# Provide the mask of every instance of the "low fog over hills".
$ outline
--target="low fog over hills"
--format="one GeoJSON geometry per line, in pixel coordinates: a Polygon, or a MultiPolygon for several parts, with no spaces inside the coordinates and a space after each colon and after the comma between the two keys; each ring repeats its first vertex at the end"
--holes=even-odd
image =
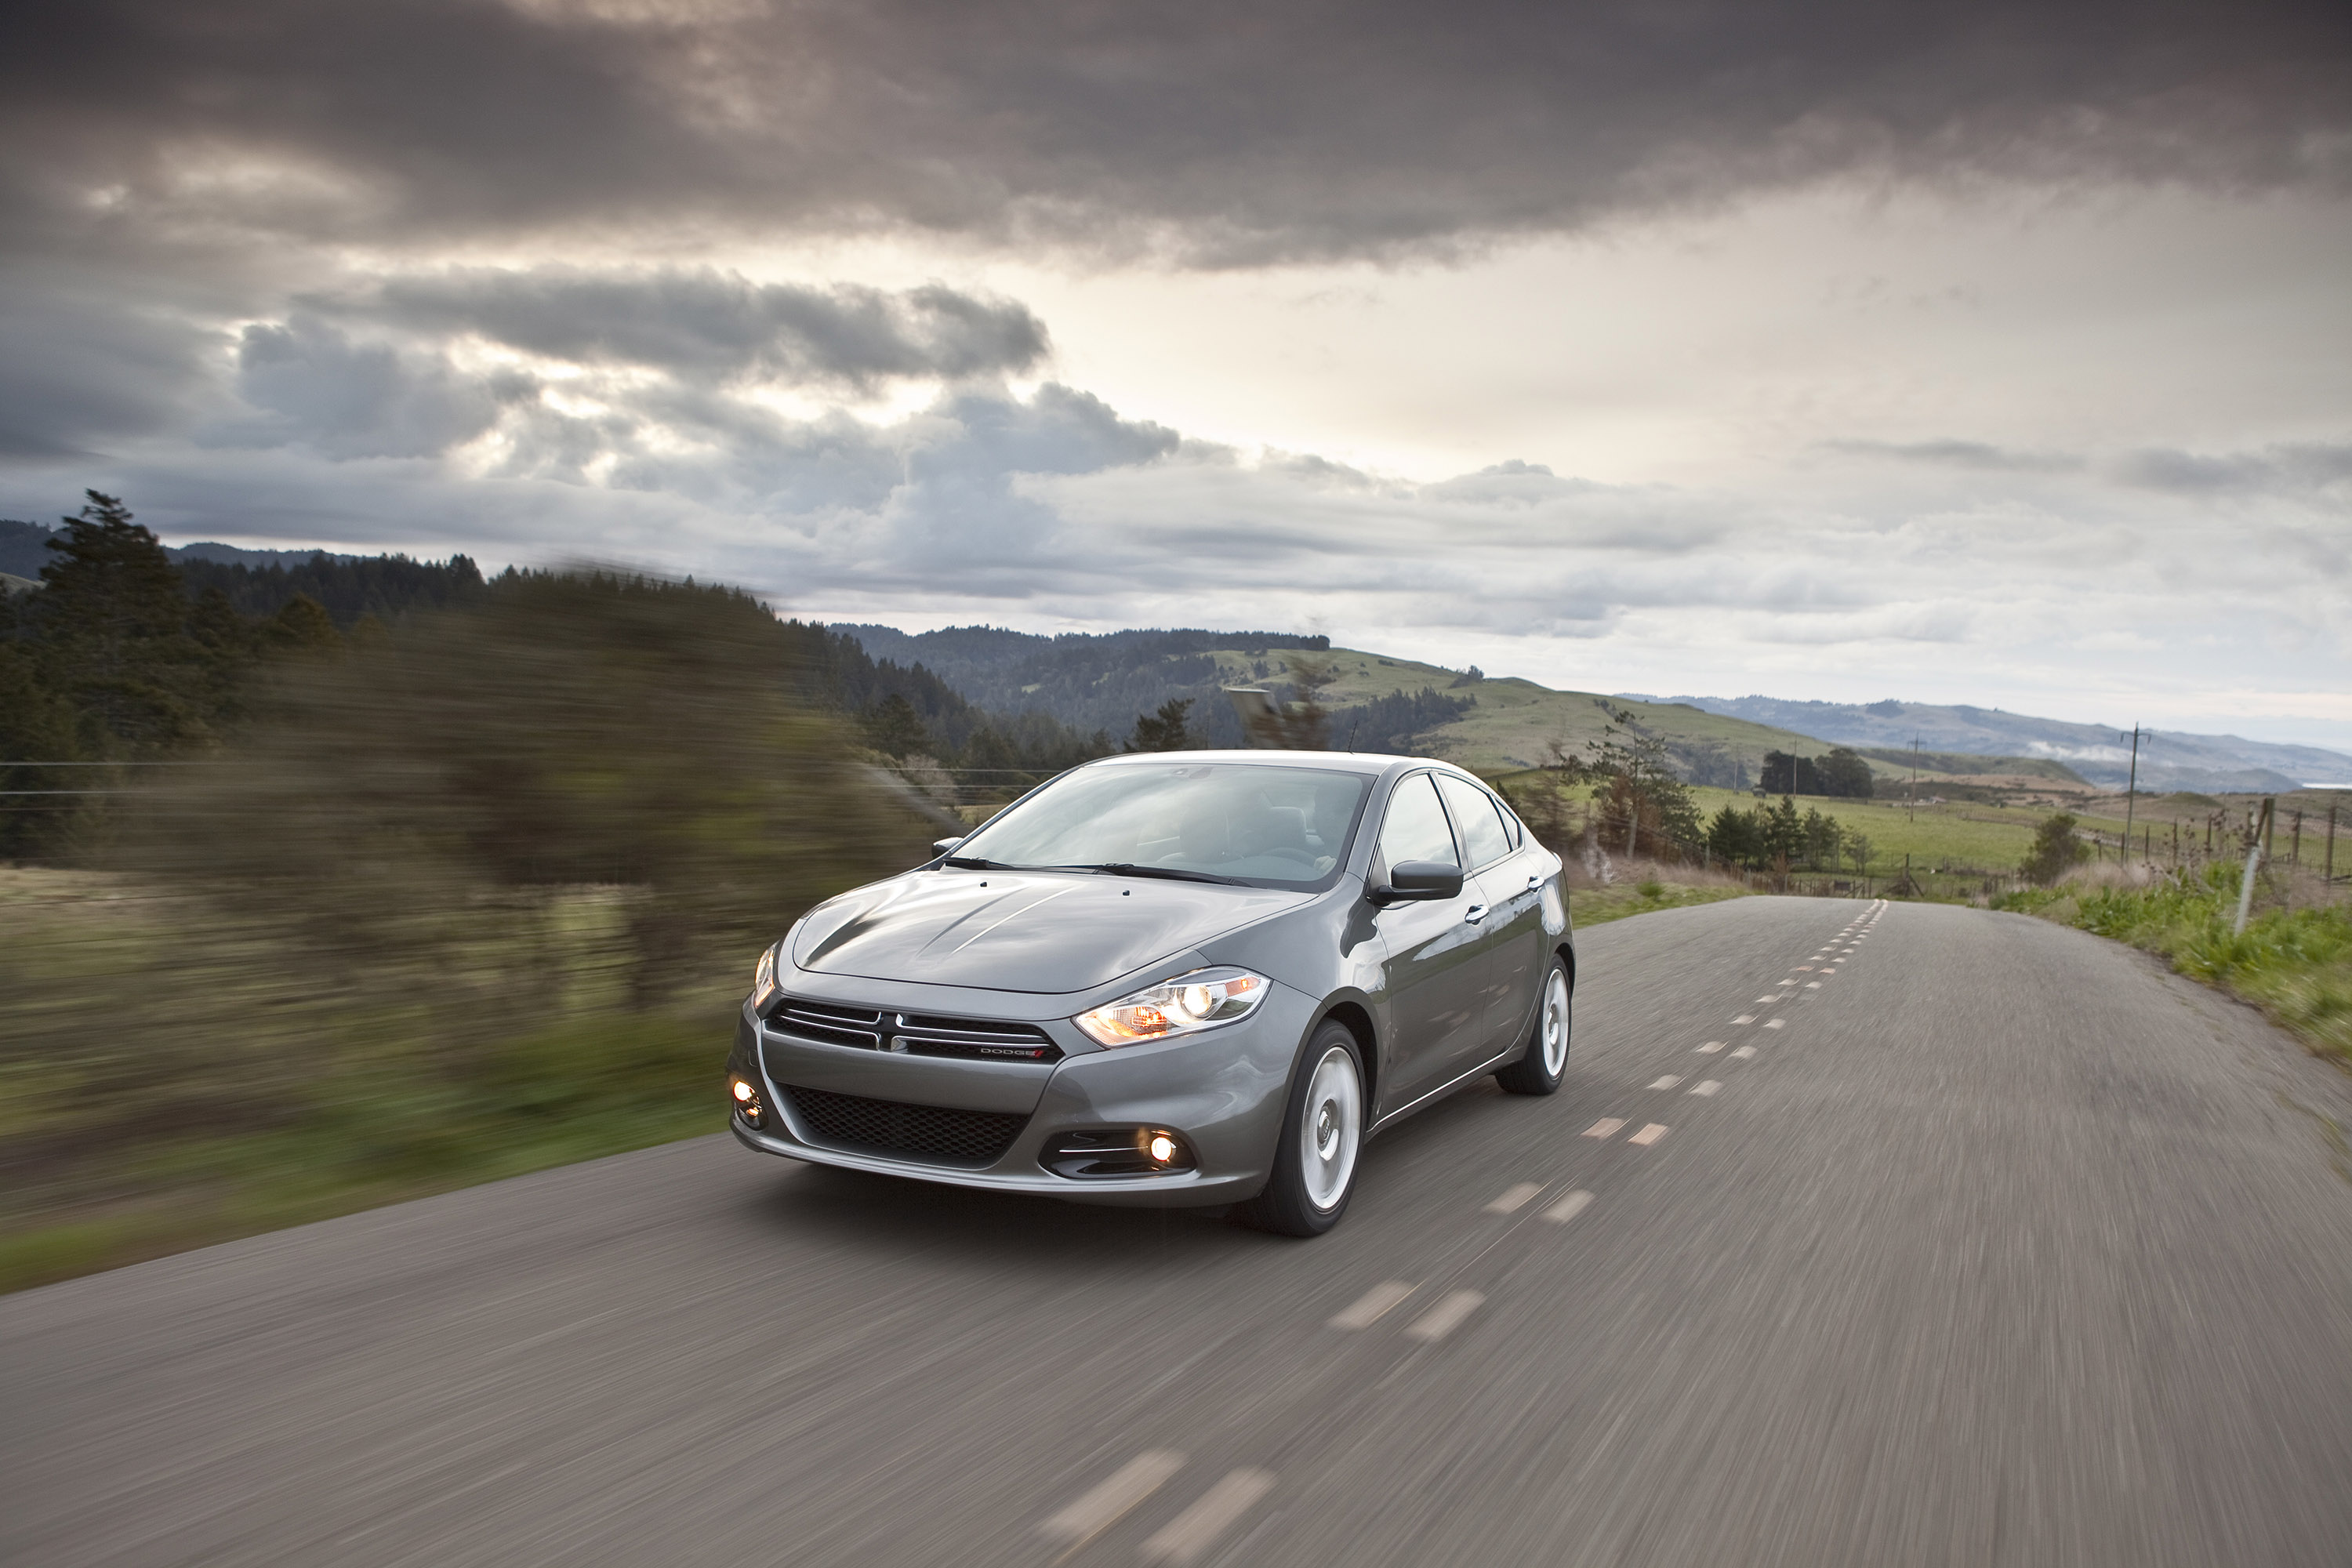
{"type": "MultiPolygon", "coordinates": [[[[1643,699],[1691,704],[1707,711],[1796,731],[1827,742],[1857,747],[1902,748],[1916,743],[1927,750],[2061,761],[2095,784],[2120,786],[2127,780],[2131,753],[2127,730],[2057,721],[1962,705],[1944,706],[1891,700],[1864,705],[1748,697],[1680,696],[1643,699]]],[[[2352,784],[2352,756],[2319,748],[2266,743],[2231,736],[2163,731],[2141,737],[2137,776],[2142,786],[2162,790],[2263,791],[2352,784]]]]}

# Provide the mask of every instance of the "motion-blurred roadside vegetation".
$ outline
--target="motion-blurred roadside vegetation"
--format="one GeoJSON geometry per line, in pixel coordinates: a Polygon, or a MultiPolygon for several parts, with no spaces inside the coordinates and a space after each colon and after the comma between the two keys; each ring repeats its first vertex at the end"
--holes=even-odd
{"type": "Polygon", "coordinates": [[[2234,930],[2243,869],[2221,859],[2189,867],[2128,875],[2116,867],[2084,867],[2063,875],[2054,886],[2031,888],[1994,899],[1992,907],[2041,916],[2144,949],[2165,958],[2175,971],[2251,1001],[2312,1047],[2352,1068],[2352,911],[2315,878],[2273,864],[2259,873],[2252,914],[2242,933],[2234,930]]]}
{"type": "Polygon", "coordinates": [[[922,859],[935,828],[876,784],[863,712],[820,700],[844,678],[833,639],[729,590],[599,574],[508,574],[451,606],[338,626],[308,597],[256,616],[213,594],[193,598],[152,538],[109,499],[94,497],[37,592],[11,600],[0,628],[0,788],[92,793],[6,795],[9,868],[0,868],[0,1284],[7,1289],[391,1199],[723,1127],[719,1067],[753,958],[811,901],[922,859]]]}

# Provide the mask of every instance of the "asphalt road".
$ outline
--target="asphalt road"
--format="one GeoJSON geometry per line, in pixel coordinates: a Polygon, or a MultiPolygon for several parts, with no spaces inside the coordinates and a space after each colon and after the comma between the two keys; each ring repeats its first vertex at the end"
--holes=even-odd
{"type": "Polygon", "coordinates": [[[1945,908],[1760,899],[1642,917],[1585,935],[1569,1086],[1549,1101],[1469,1092],[1372,1144],[1345,1225],[1318,1242],[1279,1241],[1210,1218],[980,1196],[785,1164],[715,1137],[533,1176],[0,1299],[0,1562],[24,1563],[1412,1564],[2341,1564],[2352,1563],[2352,1177],[2342,1081],[2241,1010],[2094,938],[2022,919],[1945,908]]]}

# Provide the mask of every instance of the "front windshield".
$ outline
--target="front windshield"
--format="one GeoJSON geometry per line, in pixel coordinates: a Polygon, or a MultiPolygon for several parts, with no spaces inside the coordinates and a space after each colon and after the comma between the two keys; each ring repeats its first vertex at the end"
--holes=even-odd
{"type": "Polygon", "coordinates": [[[1370,781],[1363,774],[1304,767],[1171,761],[1085,769],[1051,784],[992,820],[957,846],[953,855],[1013,867],[1117,866],[1277,885],[1315,883],[1329,876],[1339,863],[1370,781]]]}

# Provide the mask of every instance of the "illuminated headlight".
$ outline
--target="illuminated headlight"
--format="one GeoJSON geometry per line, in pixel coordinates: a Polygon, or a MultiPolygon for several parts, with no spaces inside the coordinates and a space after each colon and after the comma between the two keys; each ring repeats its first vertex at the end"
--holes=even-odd
{"type": "Polygon", "coordinates": [[[1237,968],[1220,967],[1196,971],[1138,992],[1076,1017],[1075,1024],[1099,1045],[1112,1047],[1181,1035],[1234,1022],[1249,1016],[1263,1000],[1269,984],[1264,977],[1237,968]]]}
{"type": "Polygon", "coordinates": [[[776,967],[779,947],[772,946],[763,952],[757,963],[751,1005],[755,1011],[761,1009],[777,994],[776,967]]]}

